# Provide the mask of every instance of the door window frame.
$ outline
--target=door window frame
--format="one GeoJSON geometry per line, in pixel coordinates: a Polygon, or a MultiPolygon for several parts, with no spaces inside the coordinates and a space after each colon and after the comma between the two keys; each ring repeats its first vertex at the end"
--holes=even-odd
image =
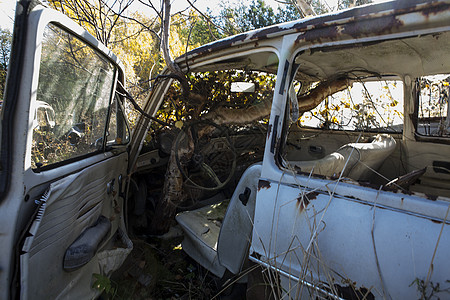
{"type": "MultiPolygon", "coordinates": [[[[58,12],[38,4],[32,9],[24,9],[22,14],[16,15],[13,43],[13,51],[10,62],[10,77],[16,79],[7,81],[8,88],[5,92],[5,98],[1,131],[7,132],[11,131],[10,135],[2,135],[2,160],[7,164],[3,170],[0,180],[3,198],[6,198],[9,191],[14,192],[16,188],[14,182],[28,182],[26,190],[21,192],[26,194],[32,186],[51,182],[65,174],[70,174],[101,161],[126,151],[129,143],[112,147],[115,151],[106,151],[60,165],[54,168],[43,170],[39,173],[35,172],[31,169],[31,158],[32,126],[34,115],[32,108],[36,100],[36,96],[41,52],[41,44],[44,30],[48,23],[52,23],[75,36],[107,58],[118,70],[114,80],[112,97],[115,95],[117,80],[124,82],[123,65],[115,55],[110,50],[84,29],[66,16],[58,12]],[[18,47],[21,51],[14,52],[18,47]]],[[[127,122],[128,134],[132,135],[127,122]]]]}

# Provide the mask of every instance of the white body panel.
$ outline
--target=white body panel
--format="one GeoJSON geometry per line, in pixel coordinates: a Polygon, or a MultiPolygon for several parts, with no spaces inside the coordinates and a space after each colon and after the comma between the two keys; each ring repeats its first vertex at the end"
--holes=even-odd
{"type": "MultiPolygon", "coordinates": [[[[320,189],[309,189],[285,183],[294,179],[292,175],[286,175],[289,179],[278,182],[262,181],[257,197],[253,236],[252,251],[262,256],[261,260],[290,274],[288,294],[292,297],[300,292],[303,288],[295,278],[304,280],[317,286],[328,287],[333,285],[348,286],[358,289],[365,287],[376,297],[398,299],[413,299],[419,297],[415,279],[422,279],[421,275],[430,273],[430,282],[446,282],[450,265],[445,249],[450,248],[450,237],[446,232],[448,223],[442,223],[450,204],[445,201],[433,201],[417,197],[405,195],[399,197],[389,192],[380,191],[362,199],[347,197],[362,187],[353,187],[343,182],[341,191],[333,193],[336,183],[331,181],[320,189]],[[393,202],[405,203],[402,208],[380,204],[377,200],[383,199],[393,202]],[[423,215],[407,210],[410,202],[414,202],[414,210],[423,212],[438,211],[443,213],[423,215]]],[[[297,178],[298,182],[307,184],[308,178],[297,178]]],[[[440,286],[445,289],[449,286],[440,286]]]]}

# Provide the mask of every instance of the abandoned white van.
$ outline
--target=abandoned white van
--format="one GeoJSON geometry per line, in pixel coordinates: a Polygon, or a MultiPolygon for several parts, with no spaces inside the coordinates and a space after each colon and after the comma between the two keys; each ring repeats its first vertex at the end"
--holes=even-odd
{"type": "Polygon", "coordinates": [[[237,274],[247,285],[247,298],[356,299],[423,299],[450,297],[449,223],[450,199],[450,1],[409,0],[370,5],[257,30],[205,45],[175,60],[188,80],[188,92],[181,77],[166,69],[155,82],[135,128],[130,132],[125,115],[127,93],[124,88],[124,75],[119,60],[89,34],[67,18],[33,1],[18,2],[11,62],[2,112],[0,190],[0,299],[95,298],[99,291],[91,287],[93,273],[108,276],[123,263],[133,246],[127,235],[163,233],[170,226],[172,215],[184,232],[183,250],[214,275],[237,274]],[[43,101],[54,114],[54,125],[45,130],[33,125],[36,108],[43,101]]]}

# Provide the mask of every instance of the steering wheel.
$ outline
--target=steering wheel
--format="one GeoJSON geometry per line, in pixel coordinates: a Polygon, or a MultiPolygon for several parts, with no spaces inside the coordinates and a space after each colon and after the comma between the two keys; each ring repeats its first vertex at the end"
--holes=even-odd
{"type": "Polygon", "coordinates": [[[175,157],[178,168],[190,186],[201,189],[211,191],[223,188],[232,178],[236,168],[236,152],[226,129],[209,121],[197,121],[191,123],[183,128],[178,135],[175,141],[175,157]],[[213,132],[215,137],[211,137],[213,132]]]}

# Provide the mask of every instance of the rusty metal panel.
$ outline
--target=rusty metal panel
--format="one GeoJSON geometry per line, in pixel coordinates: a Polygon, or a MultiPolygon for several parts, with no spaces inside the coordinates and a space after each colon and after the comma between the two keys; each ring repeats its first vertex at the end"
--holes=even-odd
{"type": "Polygon", "coordinates": [[[297,43],[302,41],[312,44],[319,44],[328,41],[340,40],[344,38],[361,38],[371,36],[378,36],[402,31],[417,25],[427,23],[431,26],[436,27],[433,23],[442,23],[440,15],[448,15],[450,11],[450,1],[436,1],[412,0],[410,1],[395,1],[373,5],[358,7],[348,10],[323,15],[318,17],[301,19],[283,24],[279,24],[264,28],[240,34],[205,45],[191,51],[179,58],[180,64],[186,57],[206,56],[211,53],[216,53],[234,46],[268,40],[291,34],[299,33],[297,43]]]}

